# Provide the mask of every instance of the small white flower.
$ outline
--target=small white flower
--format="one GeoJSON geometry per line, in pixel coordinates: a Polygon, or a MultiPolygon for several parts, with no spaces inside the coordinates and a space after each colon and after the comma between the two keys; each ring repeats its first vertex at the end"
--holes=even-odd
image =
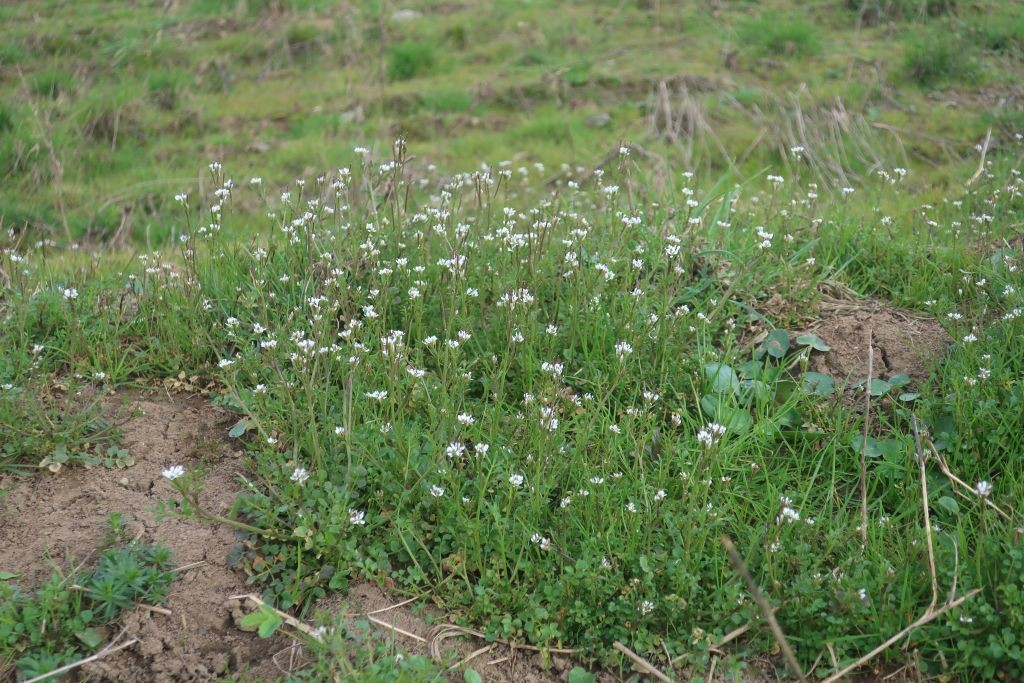
{"type": "Polygon", "coordinates": [[[993,486],[989,481],[985,480],[980,480],[976,485],[975,490],[978,495],[984,498],[988,498],[991,494],[993,490],[993,486]]]}
{"type": "Polygon", "coordinates": [[[302,484],[309,478],[309,472],[304,468],[300,467],[296,467],[290,477],[290,480],[297,483],[302,484]]]}
{"type": "Polygon", "coordinates": [[[67,300],[74,300],[78,298],[79,294],[76,288],[66,288],[62,290],[63,297],[67,300]]]}
{"type": "Polygon", "coordinates": [[[349,521],[351,525],[361,526],[366,524],[365,516],[365,512],[350,508],[348,512],[349,521]]]}
{"type": "Polygon", "coordinates": [[[475,423],[475,418],[471,415],[467,413],[461,413],[457,415],[457,420],[461,425],[469,426],[475,423]]]}
{"type": "Polygon", "coordinates": [[[219,359],[218,366],[223,369],[233,365],[234,361],[230,359],[219,359]]]}
{"type": "Polygon", "coordinates": [[[185,475],[185,468],[181,465],[174,465],[162,471],[162,476],[168,480],[172,481],[185,475]]]}
{"type": "Polygon", "coordinates": [[[644,599],[638,608],[638,612],[642,615],[645,616],[651,613],[655,609],[655,605],[653,601],[644,599]]]}
{"type": "Polygon", "coordinates": [[[432,485],[430,489],[430,493],[433,497],[438,498],[443,496],[445,492],[444,488],[436,485],[432,485]]]}
{"type": "Polygon", "coordinates": [[[509,483],[513,485],[514,487],[519,488],[524,484],[525,478],[522,474],[515,473],[510,475],[508,479],[509,483]]]}

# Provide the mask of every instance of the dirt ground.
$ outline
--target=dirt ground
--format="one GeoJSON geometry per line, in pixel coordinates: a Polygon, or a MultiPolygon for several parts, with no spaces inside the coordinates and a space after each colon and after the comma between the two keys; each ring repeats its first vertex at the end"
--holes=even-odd
{"type": "MultiPolygon", "coordinates": [[[[26,589],[36,586],[58,567],[64,572],[82,563],[89,568],[101,553],[110,530],[109,514],[122,513],[127,531],[146,542],[158,542],[171,549],[177,567],[203,561],[203,565],[182,571],[169,590],[168,615],[137,609],[125,615],[118,626],[127,628],[124,639],[137,638],[139,643],[81,669],[94,680],[137,682],[208,681],[235,674],[241,680],[273,680],[282,674],[271,658],[289,643],[281,637],[265,641],[236,627],[224,602],[231,595],[250,592],[243,575],[228,567],[227,555],[237,542],[232,531],[191,520],[165,519],[157,523],[153,510],[158,502],[171,498],[171,488],[160,472],[174,463],[189,466],[204,461],[210,470],[203,496],[207,509],[223,512],[229,508],[238,489],[236,473],[241,473],[241,454],[225,440],[231,417],[198,397],[122,394],[111,401],[111,418],[124,425],[122,445],[135,457],[135,465],[124,470],[66,467],[54,475],[45,470],[28,479],[6,478],[0,486],[9,490],[0,500],[0,568],[18,574],[17,582],[26,589]]],[[[111,627],[108,640],[118,633],[111,627]]]]}
{"type": "Polygon", "coordinates": [[[812,332],[822,338],[830,348],[828,352],[812,354],[809,369],[828,375],[843,384],[854,384],[866,378],[868,366],[868,334],[871,335],[873,349],[873,377],[886,379],[895,374],[906,374],[917,383],[926,379],[935,363],[944,356],[951,342],[949,335],[937,321],[877,303],[868,303],[861,306],[838,310],[826,314],[800,333],[812,332]]]}

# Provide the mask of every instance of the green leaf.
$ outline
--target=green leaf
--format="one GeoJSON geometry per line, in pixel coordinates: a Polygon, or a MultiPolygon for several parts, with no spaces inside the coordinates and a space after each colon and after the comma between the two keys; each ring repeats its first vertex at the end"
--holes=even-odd
{"type": "Polygon", "coordinates": [[[953,515],[959,515],[959,506],[956,500],[949,496],[940,496],[936,502],[936,506],[953,515]]]}
{"type": "Polygon", "coordinates": [[[475,669],[469,668],[464,671],[463,676],[465,683],[483,683],[482,677],[475,669]]]}
{"type": "Polygon", "coordinates": [[[824,396],[835,393],[835,384],[833,378],[824,374],[810,371],[803,374],[803,383],[805,390],[810,393],[824,396]]]}
{"type": "Polygon", "coordinates": [[[901,401],[910,402],[915,400],[919,398],[921,394],[914,392],[905,392],[907,393],[902,393],[897,397],[901,401]]]}
{"type": "Polygon", "coordinates": [[[824,340],[814,334],[805,334],[797,337],[796,339],[796,343],[801,346],[808,346],[817,351],[826,352],[830,350],[830,348],[824,340]]]}
{"type": "Polygon", "coordinates": [[[568,683],[595,683],[596,679],[595,675],[578,666],[571,669],[568,675],[568,683]]]}
{"type": "MultiPolygon", "coordinates": [[[[888,382],[879,378],[872,378],[870,384],[870,392],[872,397],[878,397],[883,395],[893,388],[891,384],[888,382]]],[[[863,381],[856,386],[861,387],[865,386],[865,382],[863,381]]]]}
{"type": "Polygon", "coordinates": [[[75,637],[90,649],[93,650],[97,649],[103,642],[103,638],[92,628],[88,628],[86,629],[75,633],[75,637]]]}
{"type": "Polygon", "coordinates": [[[759,347],[756,356],[761,358],[766,354],[774,358],[779,359],[783,358],[790,347],[789,333],[781,329],[776,329],[771,331],[759,347]]]}
{"type": "Polygon", "coordinates": [[[850,440],[850,446],[855,452],[860,453],[863,449],[866,458],[875,458],[883,455],[883,449],[881,443],[873,437],[868,436],[865,442],[863,434],[854,434],[850,440]]]}
{"type": "Polygon", "coordinates": [[[888,379],[888,383],[894,388],[902,387],[910,384],[911,380],[909,376],[905,374],[895,374],[888,379]]]}
{"type": "Polygon", "coordinates": [[[749,430],[753,425],[753,419],[747,411],[732,406],[729,397],[718,394],[708,394],[701,398],[701,406],[706,415],[714,421],[724,426],[732,432],[743,433],[749,430]]]}
{"type": "Polygon", "coordinates": [[[0,581],[5,581],[16,578],[20,575],[18,574],[7,571],[0,571],[0,581]]]}
{"type": "Polygon", "coordinates": [[[274,611],[266,606],[262,606],[259,610],[243,617],[240,623],[241,628],[249,630],[256,628],[259,637],[265,639],[271,637],[281,625],[283,622],[280,616],[274,611]]]}
{"type": "Polygon", "coordinates": [[[739,387],[740,381],[734,370],[730,366],[719,363],[710,363],[705,366],[704,371],[706,379],[711,383],[711,391],[715,393],[733,393],[739,387]]]}
{"type": "Polygon", "coordinates": [[[252,424],[248,418],[243,418],[236,423],[228,432],[228,436],[232,438],[241,438],[252,426],[252,424]]]}

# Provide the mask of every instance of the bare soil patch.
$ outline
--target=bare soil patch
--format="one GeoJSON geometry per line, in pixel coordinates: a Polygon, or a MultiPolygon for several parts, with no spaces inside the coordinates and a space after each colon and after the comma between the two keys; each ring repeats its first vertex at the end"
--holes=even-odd
{"type": "Polygon", "coordinates": [[[135,465],[124,470],[65,468],[56,474],[43,471],[28,479],[6,478],[0,485],[8,491],[0,500],[0,568],[19,574],[17,580],[24,588],[33,588],[59,567],[65,572],[83,562],[90,567],[107,543],[110,513],[122,513],[126,528],[142,541],[161,543],[171,550],[178,566],[204,561],[203,565],[181,572],[169,590],[169,616],[140,609],[125,614],[119,625],[140,643],[82,668],[91,680],[134,682],[209,681],[234,675],[243,680],[272,680],[282,676],[271,657],[288,643],[283,637],[265,641],[236,627],[224,599],[248,591],[244,576],[228,566],[228,554],[237,542],[231,530],[192,520],[172,519],[156,520],[153,510],[159,501],[169,499],[173,493],[160,471],[169,466],[205,464],[209,471],[202,499],[206,509],[223,513],[229,509],[239,488],[236,474],[241,472],[241,454],[225,439],[231,416],[198,397],[120,394],[112,402],[111,410],[123,423],[123,444],[135,458],[135,465]]]}
{"type": "Polygon", "coordinates": [[[868,354],[868,337],[870,333],[874,350],[874,377],[886,378],[898,374],[905,374],[917,383],[926,379],[935,363],[945,354],[952,340],[944,329],[936,320],[874,302],[859,302],[857,306],[842,307],[817,320],[800,333],[811,332],[822,338],[830,348],[829,352],[812,354],[810,369],[828,375],[843,383],[854,383],[866,379],[868,354]]]}

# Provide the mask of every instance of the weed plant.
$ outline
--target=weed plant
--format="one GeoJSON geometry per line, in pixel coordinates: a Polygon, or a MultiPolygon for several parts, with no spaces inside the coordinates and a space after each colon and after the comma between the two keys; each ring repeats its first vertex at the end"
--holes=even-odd
{"type": "MultiPolygon", "coordinates": [[[[277,607],[303,613],[316,598],[364,578],[431,595],[452,614],[496,638],[578,650],[585,660],[616,666],[615,640],[665,667],[705,668],[717,639],[760,615],[722,549],[721,536],[732,537],[772,601],[798,659],[806,667],[831,649],[841,667],[917,619],[931,599],[913,423],[970,489],[956,489],[931,460],[926,483],[941,591],[982,591],[910,635],[926,675],[1017,677],[1022,553],[1014,504],[1024,487],[1020,473],[1023,357],[1013,341],[1023,332],[1019,251],[1007,247],[1021,208],[1022,178],[1012,164],[994,161],[976,186],[939,204],[922,203],[907,190],[905,169],[884,170],[865,186],[824,199],[813,180],[800,179],[801,150],[793,150],[795,178],[770,175],[751,185],[673,174],[673,187],[657,191],[647,166],[625,146],[612,164],[589,176],[566,165],[552,184],[548,168],[500,164],[453,176],[413,168],[401,140],[387,157],[357,148],[360,163],[271,192],[258,177],[236,184],[216,162],[210,166],[208,203],[181,193],[180,253],[150,253],[106,268],[3,251],[5,271],[24,273],[4,291],[10,317],[49,300],[52,322],[23,337],[8,327],[15,387],[26,388],[46,375],[30,362],[32,344],[44,344],[43,367],[99,372],[97,348],[115,365],[117,382],[194,371],[223,383],[222,403],[240,414],[231,435],[245,443],[254,477],[227,522],[249,534],[239,560],[277,607]],[[880,372],[871,382],[811,373],[808,360],[828,347],[819,337],[797,333],[822,284],[838,279],[940,319],[955,341],[928,382],[880,372]],[[265,203],[270,223],[264,230],[231,213],[245,195],[265,203]],[[869,387],[875,402],[871,434],[864,438],[860,385],[869,387]],[[860,512],[859,465],[862,448],[867,459],[867,527],[860,512]],[[130,293],[134,306],[115,315],[114,292],[130,293]],[[755,344],[751,325],[770,333],[755,344]],[[987,502],[1012,511],[1002,518],[987,502]]],[[[179,465],[164,473],[179,489],[178,510],[214,519],[197,507],[202,474],[179,465]]],[[[735,666],[773,651],[771,634],[755,627],[730,652],[735,666]]],[[[889,650],[882,663],[903,664],[901,652],[889,650]]]]}
{"type": "Polygon", "coordinates": [[[159,546],[132,543],[107,550],[92,571],[85,574],[54,575],[34,592],[21,591],[15,584],[16,576],[0,572],[0,675],[14,669],[20,681],[43,675],[92,653],[105,643],[100,630],[138,602],[154,605],[164,602],[173,576],[170,552],[159,546]]]}

